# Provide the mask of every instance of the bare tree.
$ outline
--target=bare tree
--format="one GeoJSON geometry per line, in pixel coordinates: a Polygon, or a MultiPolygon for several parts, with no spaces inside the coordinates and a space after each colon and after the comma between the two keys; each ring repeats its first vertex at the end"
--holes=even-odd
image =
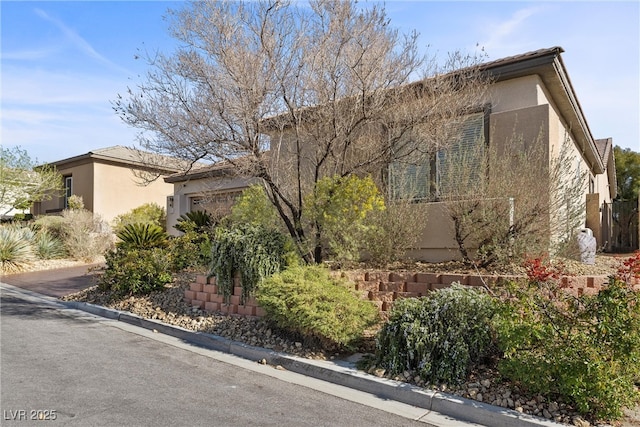
{"type": "Polygon", "coordinates": [[[457,178],[446,195],[442,198],[452,222],[454,235],[460,254],[464,261],[483,267],[508,264],[514,260],[521,261],[523,256],[558,255],[570,255],[577,230],[584,224],[586,179],[585,172],[576,167],[576,157],[571,150],[573,144],[568,138],[558,147],[547,147],[541,133],[536,139],[527,141],[515,136],[503,144],[484,145],[479,143],[475,151],[469,151],[463,155],[449,155],[448,160],[457,171],[457,178]]]}
{"type": "Polygon", "coordinates": [[[304,196],[313,190],[316,182],[325,176],[373,173],[378,177],[392,161],[414,156],[418,152],[430,152],[452,139],[443,124],[479,103],[485,86],[472,58],[454,54],[442,68],[418,53],[416,33],[403,35],[392,28],[383,8],[377,5],[361,8],[351,1],[312,0],[308,6],[274,0],[263,2],[197,1],[182,10],[173,12],[172,32],[182,45],[173,55],[160,54],[150,60],[151,69],[144,83],[114,102],[114,108],[125,122],[146,132],[141,134],[140,145],[154,152],[172,155],[188,161],[206,160],[231,164],[237,174],[261,179],[286,228],[299,246],[305,259],[319,261],[319,230],[304,228],[304,196]],[[418,123],[424,131],[407,137],[418,123]]]}

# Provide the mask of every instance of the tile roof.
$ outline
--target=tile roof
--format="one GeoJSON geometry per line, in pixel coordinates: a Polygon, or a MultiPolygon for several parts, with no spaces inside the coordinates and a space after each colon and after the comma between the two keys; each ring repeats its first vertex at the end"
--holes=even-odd
{"type": "Polygon", "coordinates": [[[91,159],[99,159],[105,161],[120,163],[132,166],[149,168],[168,173],[174,173],[192,167],[205,166],[201,163],[197,163],[193,165],[189,162],[179,159],[124,146],[117,145],[114,146],[96,149],[80,155],[56,161],[48,164],[59,167],[73,162],[82,161],[87,161],[91,159]]]}
{"type": "Polygon", "coordinates": [[[604,139],[596,139],[595,141],[598,152],[602,160],[606,169],[609,159],[611,150],[612,150],[612,138],[606,138],[604,139]]]}
{"type": "Polygon", "coordinates": [[[564,52],[564,48],[557,46],[556,47],[546,48],[511,56],[502,58],[492,61],[486,63],[480,64],[480,69],[488,70],[493,68],[510,64],[518,63],[532,59],[539,58],[551,55],[558,55],[564,52]]]}

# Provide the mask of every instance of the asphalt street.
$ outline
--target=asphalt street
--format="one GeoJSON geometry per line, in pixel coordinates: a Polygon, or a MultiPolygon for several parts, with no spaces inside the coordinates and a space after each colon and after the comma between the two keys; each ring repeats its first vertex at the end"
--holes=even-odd
{"type": "Polygon", "coordinates": [[[425,410],[374,396],[226,354],[198,347],[175,338],[68,308],[3,286],[0,311],[0,401],[2,425],[153,426],[370,426],[375,425],[398,426],[427,425],[425,410]]]}

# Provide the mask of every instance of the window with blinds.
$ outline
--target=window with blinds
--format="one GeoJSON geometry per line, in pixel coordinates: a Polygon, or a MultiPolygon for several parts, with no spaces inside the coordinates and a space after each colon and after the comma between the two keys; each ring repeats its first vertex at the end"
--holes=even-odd
{"type": "Polygon", "coordinates": [[[484,170],[481,164],[486,142],[485,128],[486,116],[485,111],[466,116],[453,126],[459,127],[453,133],[459,136],[456,141],[448,145],[446,149],[442,149],[430,155],[426,155],[414,162],[405,160],[392,163],[389,168],[389,180],[390,196],[395,199],[430,200],[437,200],[463,190],[457,187],[457,178],[463,173],[480,175],[484,170]]]}

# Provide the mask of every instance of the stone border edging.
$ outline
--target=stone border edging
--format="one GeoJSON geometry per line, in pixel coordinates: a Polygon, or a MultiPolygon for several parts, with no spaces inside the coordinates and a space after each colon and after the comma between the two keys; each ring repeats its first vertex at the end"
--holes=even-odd
{"type": "Polygon", "coordinates": [[[72,301],[60,301],[66,308],[81,310],[102,317],[123,322],[174,337],[210,349],[230,354],[247,359],[256,361],[264,359],[271,365],[279,365],[290,371],[386,398],[432,411],[463,421],[498,427],[531,427],[535,426],[552,427],[565,426],[563,424],[511,410],[436,391],[423,389],[413,385],[389,379],[381,378],[359,371],[348,365],[330,362],[309,360],[230,340],[211,334],[193,331],[178,326],[170,325],[151,319],[147,319],[131,313],[82,302],[72,301]]]}

